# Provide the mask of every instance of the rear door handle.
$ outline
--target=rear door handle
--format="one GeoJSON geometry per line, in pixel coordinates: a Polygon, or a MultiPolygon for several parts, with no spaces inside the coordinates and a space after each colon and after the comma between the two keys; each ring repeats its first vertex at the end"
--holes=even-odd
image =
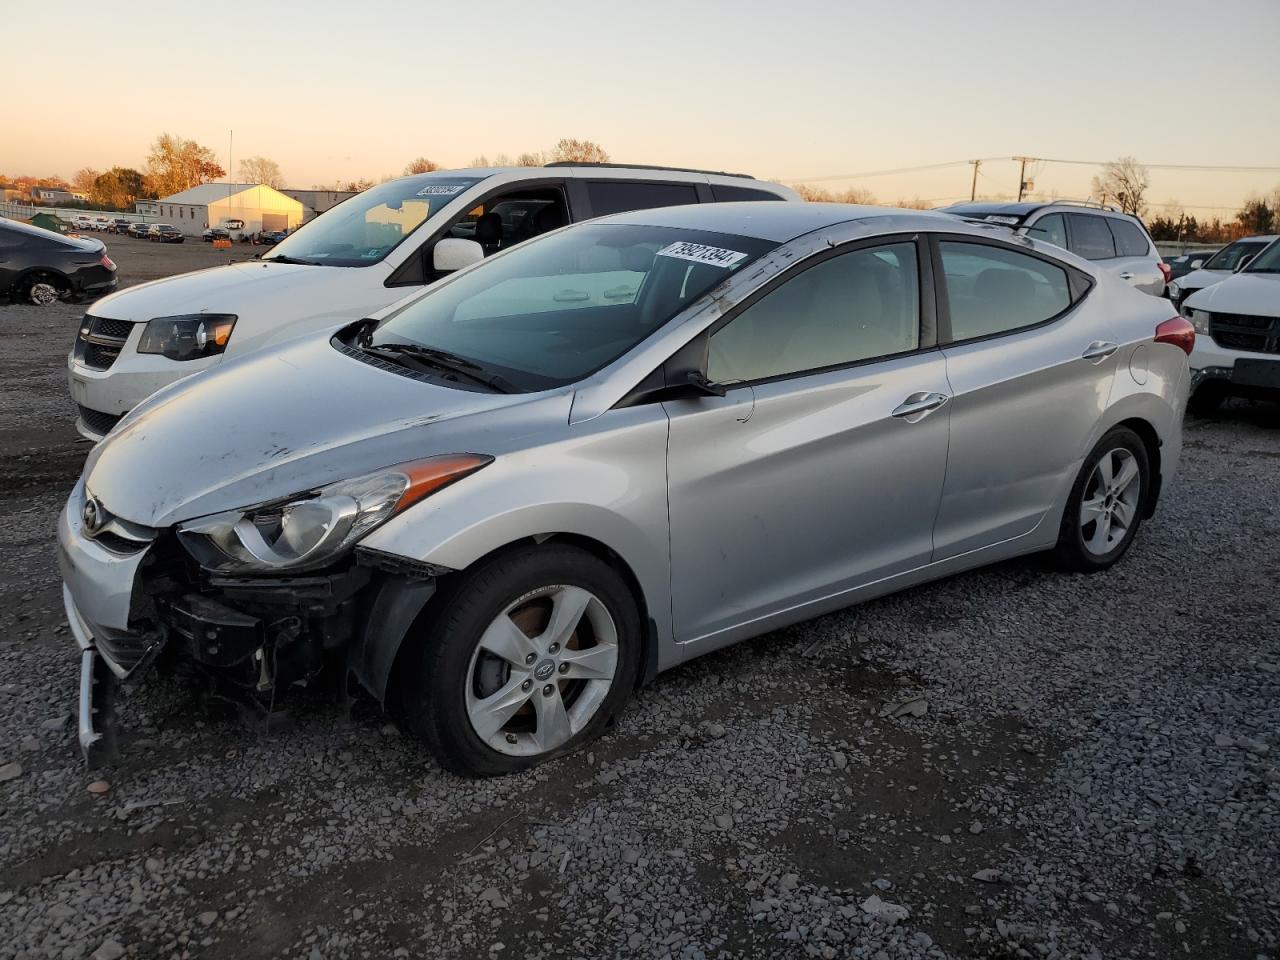
{"type": "Polygon", "coordinates": [[[892,416],[913,423],[918,422],[930,413],[944,405],[950,398],[946,395],[940,393],[926,392],[918,392],[910,395],[897,407],[892,412],[892,416]]]}
{"type": "Polygon", "coordinates": [[[1129,271],[1122,271],[1118,276],[1122,279],[1127,281],[1132,279],[1134,275],[1129,271]]]}
{"type": "Polygon", "coordinates": [[[1082,358],[1095,362],[1099,362],[1115,353],[1119,349],[1116,343],[1098,340],[1091,342],[1082,354],[1082,358]]]}

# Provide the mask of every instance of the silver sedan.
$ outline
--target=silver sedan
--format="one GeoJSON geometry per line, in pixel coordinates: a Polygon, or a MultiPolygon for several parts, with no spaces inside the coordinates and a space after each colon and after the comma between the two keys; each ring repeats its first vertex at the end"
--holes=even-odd
{"type": "Polygon", "coordinates": [[[369,318],[251,355],[165,389],[128,415],[91,454],[58,525],[67,614],[82,653],[81,745],[94,756],[110,744],[93,705],[109,686],[160,658],[184,659],[247,697],[269,699],[327,669],[354,678],[422,737],[447,768],[477,776],[517,770],[573,749],[597,735],[644,681],[702,653],[870,598],[1006,558],[1048,550],[1067,570],[1100,572],[1122,557],[1177,467],[1194,331],[1167,306],[1059,248],[939,214],[856,206],[754,203],[671,208],[619,215],[565,228],[491,257],[369,318]]]}

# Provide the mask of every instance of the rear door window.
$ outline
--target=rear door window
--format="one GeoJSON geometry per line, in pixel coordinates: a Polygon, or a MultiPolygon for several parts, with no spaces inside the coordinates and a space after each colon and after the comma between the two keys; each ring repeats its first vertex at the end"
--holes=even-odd
{"type": "Polygon", "coordinates": [[[1071,233],[1070,250],[1083,258],[1090,260],[1099,260],[1117,257],[1113,236],[1104,217],[1088,214],[1073,214],[1068,215],[1071,233]]]}
{"type": "Polygon", "coordinates": [[[956,342],[1010,332],[1038,324],[1063,312],[1072,303],[1067,271],[1044,260],[1015,251],[978,243],[942,241],[939,245],[950,313],[951,341],[956,342]]]}
{"type": "Polygon", "coordinates": [[[699,203],[696,185],[689,183],[673,183],[608,180],[604,181],[587,181],[586,188],[593,215],[600,216],[629,211],[668,206],[699,203]]]}
{"type": "Polygon", "coordinates": [[[1114,218],[1104,218],[1109,226],[1113,235],[1118,256],[1131,257],[1138,257],[1147,255],[1149,251],[1149,244],[1141,229],[1131,222],[1114,218]]]}

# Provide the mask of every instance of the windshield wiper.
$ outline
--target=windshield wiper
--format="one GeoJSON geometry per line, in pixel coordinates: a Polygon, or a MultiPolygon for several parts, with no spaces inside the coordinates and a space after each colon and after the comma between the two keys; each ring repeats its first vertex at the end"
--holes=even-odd
{"type": "Polygon", "coordinates": [[[311,265],[317,265],[314,261],[295,258],[281,254],[268,257],[261,258],[268,262],[276,262],[288,264],[311,265]]]}
{"type": "Polygon", "coordinates": [[[423,366],[438,369],[461,376],[502,393],[520,393],[519,388],[499,375],[486,372],[482,366],[472,361],[445,351],[416,344],[392,343],[376,344],[361,344],[361,349],[371,353],[388,355],[403,359],[407,357],[420,362],[420,370],[423,366]]]}

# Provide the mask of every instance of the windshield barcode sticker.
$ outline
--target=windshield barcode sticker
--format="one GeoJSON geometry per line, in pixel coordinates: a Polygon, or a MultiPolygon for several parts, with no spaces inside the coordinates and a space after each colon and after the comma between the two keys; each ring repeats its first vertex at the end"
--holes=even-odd
{"type": "Polygon", "coordinates": [[[416,196],[451,196],[460,192],[467,186],[463,184],[431,184],[417,191],[416,196]]]}
{"type": "Polygon", "coordinates": [[[672,243],[657,252],[657,256],[665,256],[699,263],[727,268],[731,267],[746,256],[746,253],[685,241],[672,243]]]}

